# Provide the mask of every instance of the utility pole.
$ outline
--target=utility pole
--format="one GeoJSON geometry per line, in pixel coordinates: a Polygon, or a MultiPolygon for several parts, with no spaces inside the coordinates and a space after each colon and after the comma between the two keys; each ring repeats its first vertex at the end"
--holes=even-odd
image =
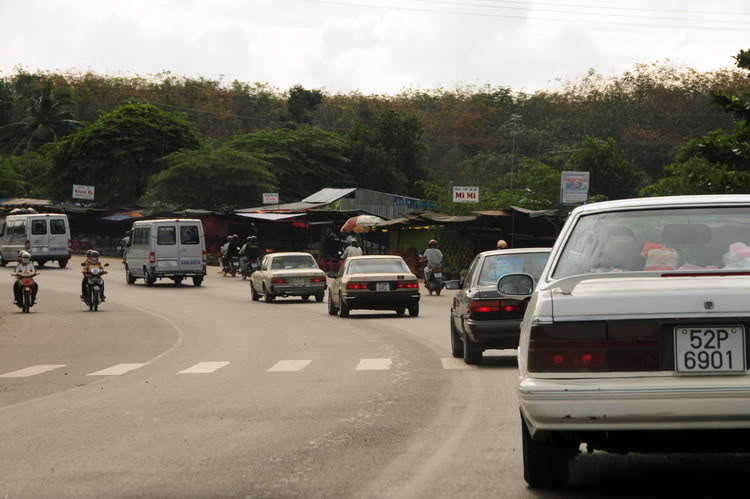
{"type": "MultiPolygon", "coordinates": [[[[510,120],[513,125],[513,129],[512,134],[513,138],[512,143],[512,148],[510,172],[509,190],[512,191],[513,187],[513,172],[515,155],[516,141],[516,137],[518,133],[518,123],[522,117],[522,115],[515,114],[511,114],[510,120]]],[[[511,242],[510,247],[513,248],[515,247],[514,243],[515,221],[515,210],[511,210],[512,211],[511,236],[511,242]]]]}

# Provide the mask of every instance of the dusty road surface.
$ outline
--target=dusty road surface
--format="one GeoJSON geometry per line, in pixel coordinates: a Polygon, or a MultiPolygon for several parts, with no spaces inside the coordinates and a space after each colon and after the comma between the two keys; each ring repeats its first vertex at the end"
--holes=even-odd
{"type": "Polygon", "coordinates": [[[449,355],[448,312],[453,295],[423,296],[420,318],[354,311],[350,319],[328,316],[325,304],[282,298],[273,303],[251,302],[248,282],[211,273],[201,288],[161,281],[155,286],[126,285],[120,263],[111,259],[106,301],[96,313],[88,311],[79,299],[80,277],[75,261],[68,269],[43,268],[39,277],[40,303],[26,316],[11,305],[10,278],[0,314],[0,497],[168,496],[353,497],[495,497],[701,494],[713,495],[740,485],[750,460],[741,456],[633,456],[583,455],[574,465],[571,486],[560,491],[533,491],[523,482],[518,407],[515,394],[516,362],[515,351],[488,351],[482,366],[469,368],[449,355]]]}

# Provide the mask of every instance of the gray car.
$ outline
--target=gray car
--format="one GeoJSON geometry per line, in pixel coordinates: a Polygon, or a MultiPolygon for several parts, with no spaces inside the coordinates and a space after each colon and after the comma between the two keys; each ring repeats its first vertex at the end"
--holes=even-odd
{"type": "Polygon", "coordinates": [[[498,281],[503,275],[514,273],[526,273],[538,280],[549,258],[550,248],[525,248],[488,251],[478,254],[473,261],[465,278],[460,281],[448,281],[445,286],[449,289],[458,289],[458,293],[454,296],[451,311],[450,330],[452,353],[454,357],[463,357],[466,364],[480,364],[484,350],[517,348],[519,343],[520,325],[527,303],[504,295],[497,290],[498,281]]]}
{"type": "Polygon", "coordinates": [[[251,297],[253,301],[258,301],[262,295],[266,302],[271,302],[277,297],[300,296],[305,302],[313,295],[317,302],[323,302],[327,285],[325,273],[318,266],[314,258],[309,253],[297,253],[287,252],[269,254],[264,257],[258,270],[252,274],[250,281],[251,297]]]}

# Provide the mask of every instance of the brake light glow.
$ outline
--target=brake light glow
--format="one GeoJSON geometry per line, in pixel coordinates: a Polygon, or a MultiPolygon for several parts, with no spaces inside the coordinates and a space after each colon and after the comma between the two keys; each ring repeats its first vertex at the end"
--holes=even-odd
{"type": "Polygon", "coordinates": [[[310,280],[311,283],[320,283],[325,282],[325,278],[323,277],[312,277],[310,280]]]}
{"type": "Polygon", "coordinates": [[[72,248],[72,241],[70,238],[68,241],[68,249],[71,250],[72,248]]]}
{"type": "Polygon", "coordinates": [[[31,245],[30,240],[26,240],[25,243],[25,250],[29,251],[31,249],[31,245]]]}
{"type": "Polygon", "coordinates": [[[346,284],[346,289],[349,290],[356,290],[369,289],[369,284],[366,282],[350,282],[346,284]]]}
{"type": "Polygon", "coordinates": [[[149,255],[149,263],[151,264],[155,264],[156,262],[156,257],[155,252],[150,252],[149,255]]]}
{"type": "Polygon", "coordinates": [[[287,284],[288,282],[289,281],[285,278],[280,278],[276,277],[278,278],[272,278],[271,281],[272,284],[287,284]]]}
{"type": "Polygon", "coordinates": [[[406,288],[411,289],[418,289],[419,285],[417,281],[399,281],[398,284],[398,288],[402,289],[406,288]]]}
{"type": "Polygon", "coordinates": [[[207,251],[203,250],[205,251],[202,251],[202,259],[203,263],[206,263],[207,261],[207,251]]]}

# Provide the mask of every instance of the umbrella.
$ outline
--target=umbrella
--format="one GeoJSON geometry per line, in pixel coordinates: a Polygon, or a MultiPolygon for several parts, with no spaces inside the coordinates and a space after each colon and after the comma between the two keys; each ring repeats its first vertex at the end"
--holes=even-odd
{"type": "Polygon", "coordinates": [[[377,224],[384,222],[382,218],[370,215],[361,215],[348,219],[341,228],[341,232],[346,233],[363,233],[368,232],[377,224]]]}

